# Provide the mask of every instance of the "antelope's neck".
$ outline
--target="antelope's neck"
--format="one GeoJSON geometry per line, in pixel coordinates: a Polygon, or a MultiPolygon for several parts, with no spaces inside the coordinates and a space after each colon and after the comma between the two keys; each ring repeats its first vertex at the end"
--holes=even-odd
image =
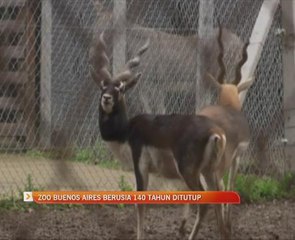
{"type": "Polygon", "coordinates": [[[103,140],[108,142],[112,141],[113,142],[117,142],[122,143],[126,142],[128,135],[128,131],[129,123],[125,105],[122,103],[123,104],[119,104],[119,106],[114,109],[112,113],[108,114],[107,113],[103,111],[102,107],[100,107],[99,114],[99,122],[100,132],[103,140]]]}
{"type": "Polygon", "coordinates": [[[229,107],[238,111],[241,111],[241,107],[240,103],[236,101],[232,101],[232,99],[220,99],[218,103],[220,105],[225,107],[229,107]]]}
{"type": "Polygon", "coordinates": [[[238,92],[236,87],[229,84],[228,85],[224,85],[221,89],[218,102],[219,105],[232,108],[238,111],[241,111],[241,105],[238,92]]]}

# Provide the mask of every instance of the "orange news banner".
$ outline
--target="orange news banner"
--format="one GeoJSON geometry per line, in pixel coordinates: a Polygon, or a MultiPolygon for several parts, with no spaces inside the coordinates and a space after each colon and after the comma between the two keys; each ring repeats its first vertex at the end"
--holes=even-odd
{"type": "Polygon", "coordinates": [[[226,203],[233,204],[240,204],[240,197],[236,192],[228,191],[144,191],[140,192],[134,191],[39,191],[37,192],[24,192],[24,201],[29,202],[35,202],[41,204],[222,204],[226,203]]]}

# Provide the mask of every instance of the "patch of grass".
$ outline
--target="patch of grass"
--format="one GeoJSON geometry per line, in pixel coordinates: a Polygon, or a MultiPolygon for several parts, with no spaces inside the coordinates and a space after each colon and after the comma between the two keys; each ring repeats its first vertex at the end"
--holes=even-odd
{"type": "Polygon", "coordinates": [[[11,195],[10,197],[2,198],[4,199],[0,200],[0,211],[12,210],[21,211],[29,211],[33,209],[45,209],[49,208],[49,205],[42,204],[38,204],[33,202],[24,202],[22,198],[22,196],[17,196],[11,195]]]}
{"type": "MultiPolygon", "coordinates": [[[[95,164],[101,167],[111,169],[119,169],[120,165],[118,161],[113,158],[108,150],[103,146],[101,142],[97,142],[93,147],[89,147],[83,148],[72,149],[73,154],[71,154],[70,160],[84,163],[89,164],[95,164]]],[[[54,159],[59,158],[59,154],[60,155],[58,150],[44,151],[34,149],[32,150],[28,150],[25,154],[26,156],[34,158],[41,158],[54,159]]],[[[62,158],[65,156],[61,155],[60,157],[62,158]]]]}
{"type": "Polygon", "coordinates": [[[33,150],[28,150],[25,154],[26,156],[36,158],[50,158],[50,154],[47,152],[42,151],[38,150],[31,149],[33,150]]]}
{"type": "Polygon", "coordinates": [[[290,198],[294,197],[295,199],[295,172],[289,172],[291,173],[287,173],[280,182],[280,186],[282,190],[284,197],[290,198]]]}
{"type": "Polygon", "coordinates": [[[34,202],[24,202],[23,199],[23,192],[28,191],[40,191],[45,190],[37,187],[33,184],[33,180],[30,174],[27,177],[27,179],[23,190],[19,189],[18,188],[18,193],[17,195],[13,194],[0,200],[0,211],[10,210],[25,211],[30,211],[33,209],[56,209],[60,210],[72,208],[77,207],[83,207],[83,205],[77,204],[38,204],[34,202]]]}
{"type": "MultiPolygon", "coordinates": [[[[28,174],[26,181],[26,183],[24,187],[25,191],[41,191],[41,189],[34,186],[33,181],[31,174],[28,174]]],[[[20,191],[21,195],[23,191],[20,191]]]]}
{"type": "Polygon", "coordinates": [[[120,180],[118,184],[120,190],[123,191],[132,191],[133,189],[131,185],[132,184],[130,184],[125,180],[125,176],[123,175],[121,175],[120,178],[120,180]]]}
{"type": "Polygon", "coordinates": [[[16,210],[25,211],[31,209],[33,209],[39,206],[38,204],[29,202],[24,202],[23,199],[23,192],[26,191],[36,191],[41,190],[34,186],[32,176],[29,174],[27,177],[25,185],[23,189],[23,190],[19,188],[18,190],[18,194],[17,195],[13,194],[11,194],[11,196],[5,198],[0,201],[0,209],[5,210],[16,210]]]}
{"type": "Polygon", "coordinates": [[[75,161],[86,163],[93,163],[96,158],[94,150],[90,148],[87,148],[83,149],[77,150],[74,158],[75,161]]]}
{"type": "Polygon", "coordinates": [[[81,149],[78,149],[73,160],[76,161],[91,164],[96,164],[101,167],[111,169],[119,169],[120,165],[118,161],[112,158],[112,157],[105,147],[100,144],[102,143],[96,143],[94,147],[81,149]]]}
{"type": "Polygon", "coordinates": [[[295,173],[288,173],[281,179],[277,179],[266,176],[261,177],[254,175],[241,175],[243,174],[238,175],[236,180],[235,189],[240,195],[243,201],[248,202],[257,202],[276,199],[287,198],[295,197],[295,173]]]}
{"type": "Polygon", "coordinates": [[[100,142],[99,142],[95,144],[94,150],[96,158],[102,161],[104,160],[105,161],[112,161],[114,160],[112,156],[106,147],[100,142]]]}
{"type": "MultiPolygon", "coordinates": [[[[124,175],[121,175],[120,178],[120,180],[118,184],[120,190],[123,191],[132,191],[133,189],[131,185],[126,181],[124,175]]],[[[124,208],[125,206],[125,204],[118,204],[118,206],[117,204],[118,208],[124,208]]]]}
{"type": "Polygon", "coordinates": [[[99,161],[98,161],[97,165],[98,165],[104,168],[113,169],[119,169],[120,167],[120,165],[118,161],[116,160],[101,160],[99,161]]]}

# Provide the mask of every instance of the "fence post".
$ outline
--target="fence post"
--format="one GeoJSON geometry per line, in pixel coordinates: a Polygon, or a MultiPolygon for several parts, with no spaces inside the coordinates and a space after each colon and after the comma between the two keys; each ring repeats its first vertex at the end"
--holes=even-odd
{"type": "Polygon", "coordinates": [[[284,32],[283,64],[284,93],[284,110],[285,132],[285,137],[286,141],[285,154],[287,162],[289,163],[292,170],[295,171],[295,162],[294,158],[295,154],[295,98],[295,86],[294,82],[295,70],[295,32],[295,0],[281,0],[282,10],[282,21],[284,32]]]}
{"type": "Polygon", "coordinates": [[[40,118],[41,116],[40,125],[40,147],[45,148],[49,148],[51,145],[51,62],[52,30],[52,0],[47,0],[42,2],[42,8],[41,12],[42,18],[41,32],[42,36],[41,43],[41,69],[40,92],[40,118]]]}
{"type": "Polygon", "coordinates": [[[113,74],[118,74],[124,65],[126,61],[126,0],[115,0],[114,2],[114,6],[113,11],[114,21],[113,25],[117,27],[114,28],[115,32],[113,39],[113,74]]]}
{"type": "MultiPolygon", "coordinates": [[[[214,8],[214,1],[212,0],[200,0],[199,7],[198,36],[200,40],[201,38],[200,44],[203,43],[208,44],[209,40],[213,33],[214,8]]],[[[195,110],[196,114],[199,110],[198,108],[205,105],[204,99],[204,95],[199,93],[203,92],[204,88],[202,83],[203,82],[199,80],[204,76],[204,66],[205,60],[203,59],[205,55],[205,46],[201,45],[197,54],[198,58],[197,60],[198,66],[197,64],[196,91],[196,108],[195,110]]]]}
{"type": "Polygon", "coordinates": [[[27,67],[28,80],[26,89],[24,93],[24,101],[25,105],[24,114],[26,125],[27,130],[26,147],[29,148],[35,147],[37,141],[36,134],[37,134],[36,125],[37,116],[36,109],[36,100],[35,96],[36,86],[36,72],[35,74],[36,64],[35,62],[36,58],[36,52],[35,48],[36,40],[36,22],[34,14],[34,2],[27,1],[26,6],[26,22],[27,28],[26,32],[27,42],[27,56],[26,60],[27,64],[26,69],[27,67]]]}
{"type": "MultiPolygon", "coordinates": [[[[273,21],[274,16],[276,11],[279,4],[279,0],[264,0],[252,31],[250,39],[250,44],[247,50],[248,54],[248,60],[244,65],[241,70],[242,78],[241,82],[246,81],[251,77],[255,77],[254,73],[258,63],[266,40],[273,21]]],[[[240,99],[243,104],[247,91],[245,91],[240,94],[240,99]]]]}

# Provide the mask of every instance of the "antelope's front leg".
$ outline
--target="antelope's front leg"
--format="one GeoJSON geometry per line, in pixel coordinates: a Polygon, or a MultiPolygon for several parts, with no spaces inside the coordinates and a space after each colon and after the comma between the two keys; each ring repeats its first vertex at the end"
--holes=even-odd
{"type": "MultiPolygon", "coordinates": [[[[142,155],[140,150],[140,153],[136,154],[136,151],[133,155],[134,164],[134,168],[136,180],[136,185],[137,191],[145,191],[147,190],[148,182],[148,163],[145,158],[144,159],[142,155]]],[[[141,240],[144,239],[144,219],[146,210],[146,206],[142,204],[136,204],[137,218],[137,240],[141,240]]]]}
{"type": "Polygon", "coordinates": [[[142,204],[136,204],[137,216],[137,240],[141,240],[144,239],[144,219],[146,208],[146,206],[142,204]]]}

